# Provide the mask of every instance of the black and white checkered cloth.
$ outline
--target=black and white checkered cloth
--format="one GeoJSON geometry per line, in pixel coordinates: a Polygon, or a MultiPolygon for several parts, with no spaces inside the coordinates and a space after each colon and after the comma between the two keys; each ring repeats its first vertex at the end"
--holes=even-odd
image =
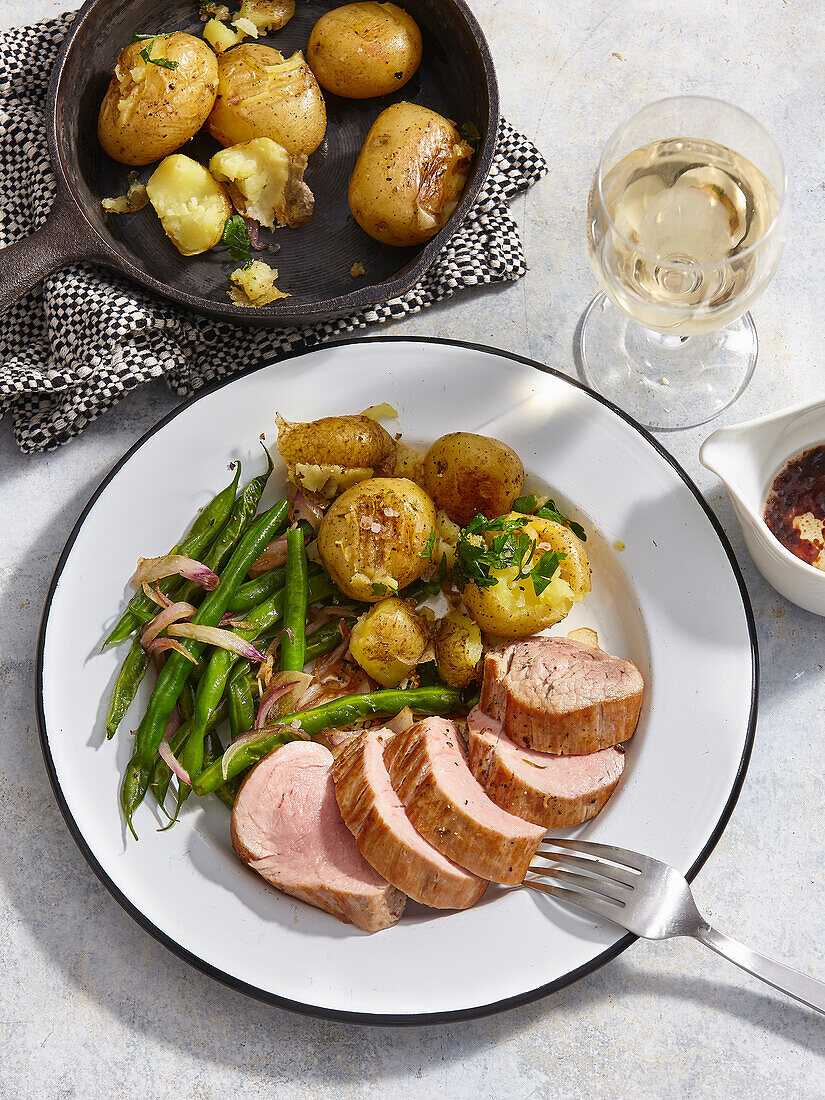
{"type": "MultiPolygon", "coordinates": [[[[68,441],[140,383],[163,376],[175,393],[185,397],[209,381],[231,374],[244,366],[317,345],[390,319],[406,317],[467,287],[516,280],[525,274],[526,264],[516,225],[508,212],[508,200],[545,175],[546,163],[533,144],[502,120],[492,172],[467,220],[418,285],[403,296],[349,316],[300,328],[252,329],[194,315],[153,296],[108,270],[81,263],[56,272],[0,317],[0,417],[9,412],[17,444],[24,453],[53,449],[68,441]]],[[[55,191],[48,158],[44,119],[48,74],[73,16],[69,15],[4,34],[0,40],[0,248],[34,231],[44,220],[55,191]]]]}

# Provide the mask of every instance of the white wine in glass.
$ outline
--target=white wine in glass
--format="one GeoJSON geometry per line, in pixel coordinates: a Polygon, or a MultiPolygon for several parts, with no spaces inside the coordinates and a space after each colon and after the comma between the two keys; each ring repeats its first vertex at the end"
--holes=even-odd
{"type": "Polygon", "coordinates": [[[662,428],[684,427],[709,421],[741,393],[751,376],[757,355],[756,333],[747,311],[773,276],[784,245],[785,179],[781,158],[765,132],[750,116],[725,103],[700,97],[680,97],[647,107],[611,137],[596,174],[588,203],[588,243],[592,265],[604,292],[592,302],[582,323],[580,350],[582,370],[588,382],[647,425],[662,428]]]}

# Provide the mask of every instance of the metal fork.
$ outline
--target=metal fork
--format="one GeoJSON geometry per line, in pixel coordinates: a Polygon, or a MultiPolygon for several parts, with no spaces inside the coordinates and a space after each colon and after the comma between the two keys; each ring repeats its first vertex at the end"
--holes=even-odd
{"type": "Polygon", "coordinates": [[[654,940],[682,936],[694,938],[754,976],[819,1012],[825,1013],[825,983],[765,957],[712,928],[698,911],[686,879],[670,866],[655,859],[615,846],[578,840],[548,839],[539,846],[535,857],[551,865],[531,863],[525,885],[603,917],[639,936],[654,940]]]}

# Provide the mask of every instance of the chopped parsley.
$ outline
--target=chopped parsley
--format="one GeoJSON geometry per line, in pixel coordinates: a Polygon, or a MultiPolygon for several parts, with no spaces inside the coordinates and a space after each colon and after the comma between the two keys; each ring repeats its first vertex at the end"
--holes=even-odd
{"type": "Polygon", "coordinates": [[[465,122],[460,128],[460,133],[464,141],[471,145],[476,146],[481,142],[481,135],[477,127],[471,122],[465,122]]]}
{"type": "Polygon", "coordinates": [[[228,249],[234,262],[251,261],[251,248],[248,230],[243,218],[236,214],[227,219],[219,245],[228,249]]]}
{"type": "Polygon", "coordinates": [[[442,683],[439,673],[437,665],[435,661],[430,661],[418,665],[416,669],[418,676],[420,687],[429,687],[442,683]]]}
{"type": "Polygon", "coordinates": [[[422,558],[427,559],[432,559],[432,556],[435,544],[436,533],[434,528],[432,527],[426,544],[423,551],[418,555],[422,558]]]}
{"type": "Polygon", "coordinates": [[[586,541],[587,537],[584,528],[579,524],[560,513],[554,501],[549,498],[542,504],[534,493],[518,498],[514,501],[513,510],[526,515],[532,515],[567,526],[581,541],[586,541]]]}
{"type": "Polygon", "coordinates": [[[460,592],[471,582],[479,588],[491,587],[498,583],[498,578],[490,573],[513,567],[517,570],[515,580],[531,578],[537,595],[544,591],[566,554],[553,551],[545,552],[536,560],[537,543],[522,529],[528,518],[510,519],[503,517],[489,521],[480,513],[461,532],[456,548],[456,558],[452,573],[453,580],[460,592]],[[484,535],[492,535],[489,543],[484,535]]]}
{"type": "Polygon", "coordinates": [[[170,37],[167,35],[151,35],[133,34],[133,42],[147,41],[147,46],[140,51],[140,56],[146,64],[153,64],[162,68],[172,70],[177,69],[179,63],[165,58],[153,58],[151,55],[154,44],[158,37],[170,37]]]}

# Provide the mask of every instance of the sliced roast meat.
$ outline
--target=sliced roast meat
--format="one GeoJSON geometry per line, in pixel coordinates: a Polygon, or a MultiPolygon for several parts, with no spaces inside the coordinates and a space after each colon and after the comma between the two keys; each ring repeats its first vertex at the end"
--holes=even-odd
{"type": "Polygon", "coordinates": [[[624,752],[614,746],[588,755],[553,755],[519,747],[505,735],[500,722],[486,716],[477,706],[468,717],[469,751],[471,770],[490,798],[508,812],[546,828],[564,829],[583,823],[601,811],[618,783],[624,767],[624,752]]]}
{"type": "Polygon", "coordinates": [[[489,799],[470,771],[455,722],[432,716],[391,738],[384,747],[384,759],[392,784],[399,796],[415,829],[445,856],[483,878],[510,885],[521,882],[545,830],[506,812],[489,799]]]}
{"type": "Polygon", "coordinates": [[[400,799],[393,788],[383,757],[385,743],[395,735],[391,731],[373,729],[361,733],[348,742],[333,764],[335,793],[344,821],[352,833],[360,852],[381,875],[415,901],[439,909],[462,909],[470,907],[481,897],[488,883],[444,856],[414,828],[400,799]]]}
{"type": "Polygon", "coordinates": [[[282,891],[366,931],[379,931],[396,923],[404,910],[406,897],[391,885],[362,857],[338,810],[332,777],[332,754],[323,745],[297,740],[280,747],[263,759],[247,777],[237,796],[232,814],[231,831],[233,845],[240,859],[282,891]]]}
{"type": "Polygon", "coordinates": [[[644,685],[640,672],[632,662],[608,654],[600,649],[564,638],[536,637],[492,649],[485,655],[480,705],[483,712],[501,722],[508,737],[518,745],[553,754],[585,755],[619,744],[632,736],[639,717],[644,685]]]}

